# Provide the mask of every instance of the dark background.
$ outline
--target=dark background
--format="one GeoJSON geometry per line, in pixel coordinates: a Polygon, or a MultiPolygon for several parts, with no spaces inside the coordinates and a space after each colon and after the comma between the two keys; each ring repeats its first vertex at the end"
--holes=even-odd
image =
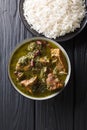
{"type": "Polygon", "coordinates": [[[87,130],[87,25],[85,28],[80,34],[73,39],[66,42],[60,44],[64,47],[68,54],[70,58],[72,67],[72,72],[70,80],[65,90],[59,95],[52,99],[45,101],[36,101],[30,100],[20,95],[12,86],[8,78],[8,74],[7,69],[9,58],[11,54],[11,53],[14,49],[20,42],[26,38],[30,38],[33,37],[31,33],[28,32],[21,21],[19,14],[19,0],[0,0],[0,130],[87,130]]]}

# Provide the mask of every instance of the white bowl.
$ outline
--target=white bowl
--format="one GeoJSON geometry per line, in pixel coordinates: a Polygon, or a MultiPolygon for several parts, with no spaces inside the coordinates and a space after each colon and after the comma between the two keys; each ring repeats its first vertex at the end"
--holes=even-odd
{"type": "Polygon", "coordinates": [[[31,38],[23,41],[13,52],[9,61],[8,70],[8,72],[9,78],[13,86],[19,93],[25,97],[30,98],[28,99],[39,100],[46,100],[56,96],[57,95],[63,91],[67,84],[70,78],[71,70],[71,66],[69,57],[67,53],[62,46],[58,43],[54,41],[47,38],[41,37],[33,37],[35,38],[31,38]],[[68,67],[68,73],[66,78],[64,87],[60,90],[59,91],[45,97],[33,97],[26,94],[19,90],[14,83],[11,77],[10,72],[10,65],[12,58],[14,54],[22,45],[28,43],[26,42],[31,42],[33,40],[44,40],[50,42],[51,42],[56,45],[59,47],[57,48],[61,48],[60,49],[63,53],[67,61],[68,67]]]}

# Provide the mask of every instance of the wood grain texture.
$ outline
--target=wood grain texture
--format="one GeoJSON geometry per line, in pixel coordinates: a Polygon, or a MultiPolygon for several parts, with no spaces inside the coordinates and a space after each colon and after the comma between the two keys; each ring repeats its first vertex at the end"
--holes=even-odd
{"type": "MultiPolygon", "coordinates": [[[[36,120],[36,130],[64,130],[73,130],[73,112],[74,114],[73,109],[73,66],[72,67],[72,73],[71,78],[67,86],[63,92],[61,94],[54,98],[47,101],[39,102],[37,100],[36,105],[36,110],[35,114],[36,120]]],[[[71,64],[73,65],[73,41],[68,41],[70,42],[62,43],[62,45],[67,51],[71,60],[71,64]]]]}
{"type": "Polygon", "coordinates": [[[69,40],[69,41],[65,43],[61,43],[61,44],[65,49],[67,51],[71,61],[72,68],[72,72],[70,80],[67,86],[63,92],[59,95],[52,99],[45,101],[33,101],[23,97],[13,88],[8,78],[7,68],[10,55],[13,50],[16,46],[18,44],[24,39],[32,37],[31,33],[28,32],[21,21],[19,14],[19,0],[0,0],[0,73],[1,71],[0,80],[0,130],[87,130],[87,77],[87,37],[86,39],[87,31],[87,25],[86,27],[79,35],[72,40],[69,40]]]}
{"type": "Polygon", "coordinates": [[[81,33],[81,34],[76,37],[74,43],[75,41],[75,49],[74,53],[75,63],[75,112],[74,125],[75,123],[74,128],[76,130],[87,130],[87,25],[84,30],[81,33]]]}
{"type": "Polygon", "coordinates": [[[32,35],[28,33],[27,32],[19,18],[19,7],[18,9],[19,1],[17,0],[0,0],[0,69],[1,73],[0,80],[0,130],[33,130],[34,128],[34,101],[32,101],[28,99],[25,98],[19,94],[18,93],[13,87],[10,83],[9,78],[8,80],[7,68],[10,55],[12,51],[16,46],[20,42],[24,39],[30,37],[32,37],[32,35]]]}

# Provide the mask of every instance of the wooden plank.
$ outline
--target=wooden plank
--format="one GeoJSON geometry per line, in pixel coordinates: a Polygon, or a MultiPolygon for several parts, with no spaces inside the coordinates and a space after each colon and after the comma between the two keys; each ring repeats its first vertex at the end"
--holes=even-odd
{"type": "Polygon", "coordinates": [[[0,130],[33,130],[34,128],[34,101],[27,99],[20,95],[12,86],[8,78],[8,75],[7,70],[9,58],[11,53],[18,43],[22,41],[25,38],[32,37],[32,35],[27,32],[19,18],[19,7],[18,9],[19,1],[17,0],[0,0],[0,73],[1,71],[0,80],[0,130]]]}
{"type": "Polygon", "coordinates": [[[71,78],[67,86],[63,92],[59,95],[52,99],[45,101],[36,101],[35,105],[36,109],[35,107],[36,112],[35,110],[35,116],[36,122],[35,124],[36,130],[73,130],[73,112],[74,114],[73,109],[73,41],[69,40],[71,41],[64,43],[62,43],[62,45],[68,53],[72,64],[72,73],[71,78]]]}
{"type": "Polygon", "coordinates": [[[74,121],[75,127],[74,125],[74,130],[87,130],[87,25],[84,30],[81,33],[81,34],[76,37],[75,42],[75,51],[74,55],[75,61],[75,112],[74,121]]]}

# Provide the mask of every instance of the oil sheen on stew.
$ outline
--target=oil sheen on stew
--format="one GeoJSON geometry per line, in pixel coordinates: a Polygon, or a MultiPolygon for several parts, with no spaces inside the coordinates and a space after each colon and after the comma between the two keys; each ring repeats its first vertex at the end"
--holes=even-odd
{"type": "Polygon", "coordinates": [[[64,55],[60,49],[59,50],[58,46],[43,40],[34,40],[36,41],[27,42],[17,49],[15,53],[13,54],[10,65],[10,74],[13,82],[17,88],[25,94],[29,95],[33,97],[44,97],[52,94],[58,91],[64,87],[65,80],[68,72],[68,67],[66,59],[64,55]]]}

